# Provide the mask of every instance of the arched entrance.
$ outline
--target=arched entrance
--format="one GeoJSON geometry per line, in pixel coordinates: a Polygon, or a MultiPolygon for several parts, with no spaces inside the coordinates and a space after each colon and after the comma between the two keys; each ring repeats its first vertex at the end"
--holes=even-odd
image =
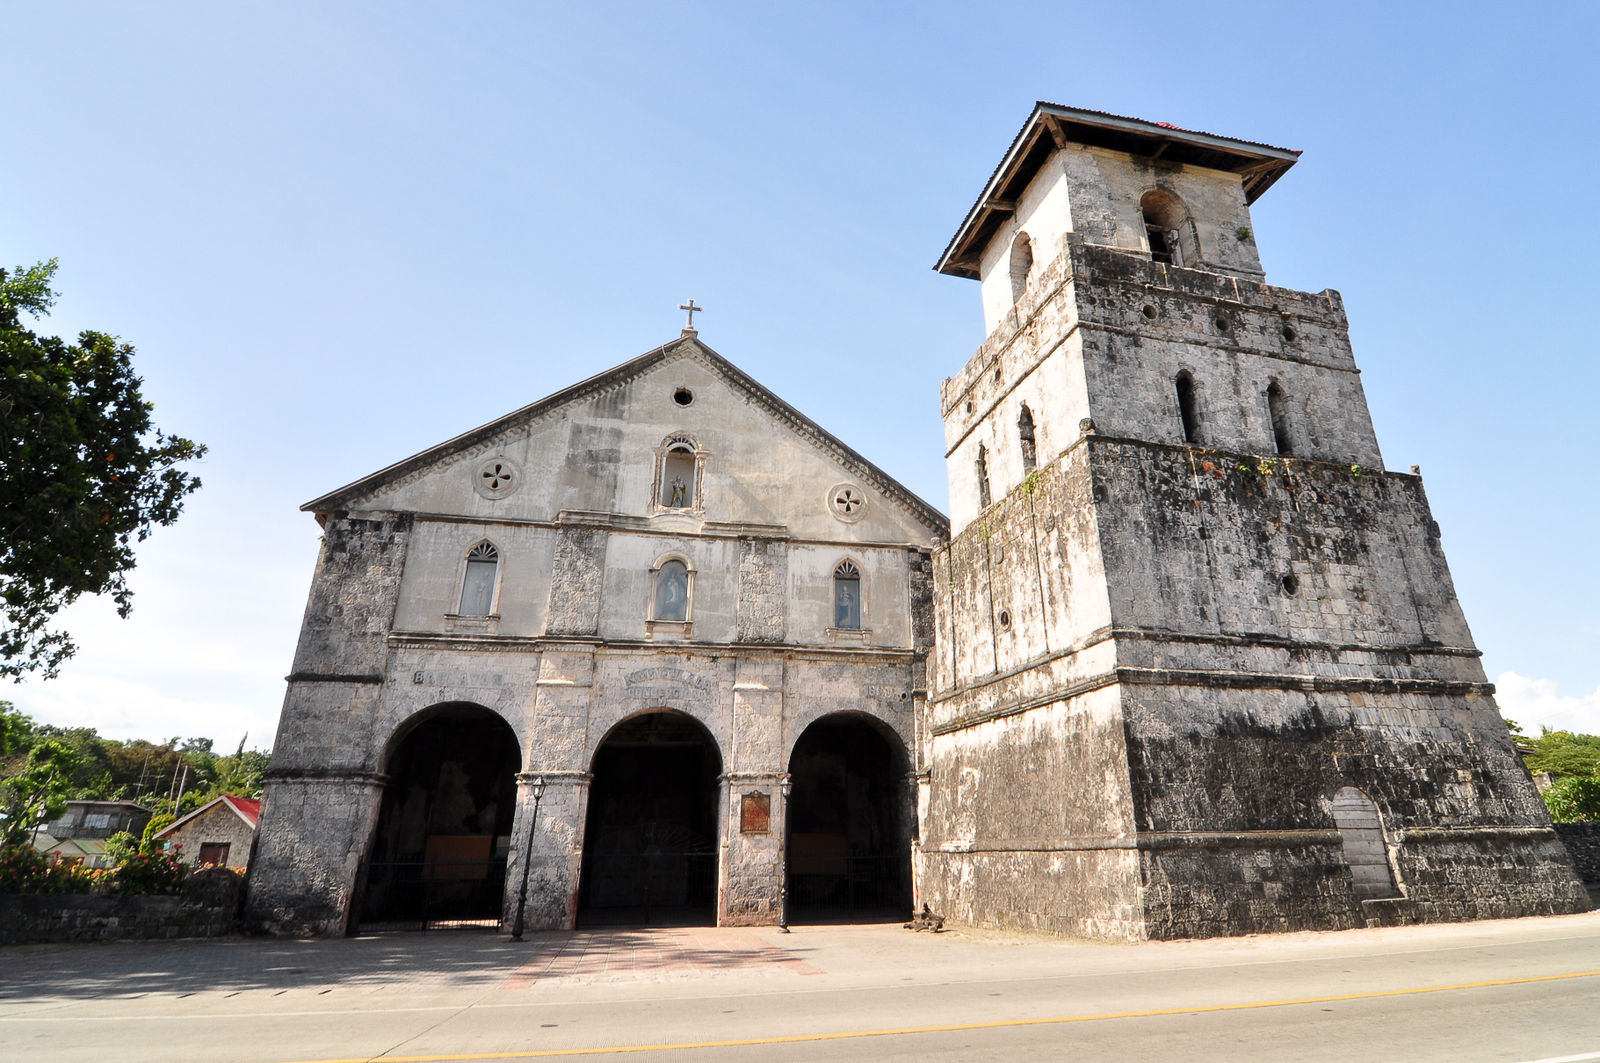
{"type": "Polygon", "coordinates": [[[396,733],[385,760],[389,777],[366,863],[357,922],[364,928],[425,928],[430,925],[498,925],[501,910],[506,862],[516,801],[516,775],[522,766],[519,744],[513,729],[498,715],[479,706],[464,703],[438,706],[414,717],[396,733]]]}
{"type": "Polygon", "coordinates": [[[790,759],[791,789],[787,821],[787,864],[790,922],[862,922],[907,918],[911,909],[910,841],[912,820],[906,755],[901,740],[876,719],[854,714],[835,714],[812,723],[796,743],[790,759]]]}
{"type": "Polygon", "coordinates": [[[600,745],[593,761],[581,874],[579,922],[584,926],[629,924],[710,925],[715,923],[720,755],[712,736],[697,722],[682,713],[662,710],[633,717],[616,726],[600,745]]]}

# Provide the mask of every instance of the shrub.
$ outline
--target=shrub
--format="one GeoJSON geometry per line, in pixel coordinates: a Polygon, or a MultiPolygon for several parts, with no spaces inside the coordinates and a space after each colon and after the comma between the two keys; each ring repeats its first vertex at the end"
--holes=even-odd
{"type": "Polygon", "coordinates": [[[164,852],[139,852],[132,855],[115,871],[116,889],[123,894],[165,894],[177,892],[192,869],[181,858],[178,845],[164,852]]]}
{"type": "Polygon", "coordinates": [[[41,853],[26,845],[13,845],[0,851],[0,893],[57,894],[103,892],[109,884],[111,873],[102,869],[85,868],[79,860],[65,860],[54,854],[41,853]]]}
{"type": "Polygon", "coordinates": [[[1600,821],[1600,778],[1592,776],[1575,776],[1559,779],[1542,795],[1553,820],[1557,822],[1585,822],[1600,821]]]}

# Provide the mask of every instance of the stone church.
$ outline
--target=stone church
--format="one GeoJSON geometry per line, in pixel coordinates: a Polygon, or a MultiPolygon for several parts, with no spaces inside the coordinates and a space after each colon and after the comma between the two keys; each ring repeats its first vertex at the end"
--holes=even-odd
{"type": "Polygon", "coordinates": [[[744,924],[900,916],[924,902],[954,921],[1126,940],[1583,911],[1588,901],[1495,708],[1417,475],[1384,471],[1337,292],[1303,293],[1265,284],[1249,207],[1296,162],[1296,151],[1042,102],[1036,106],[935,267],[978,282],[989,338],[941,391],[952,516],[947,518],[706,346],[692,326],[663,347],[308,503],[325,533],[274,749],[245,918],[271,933],[331,934],[416,920],[480,919],[543,928],[670,921],[744,924]]]}

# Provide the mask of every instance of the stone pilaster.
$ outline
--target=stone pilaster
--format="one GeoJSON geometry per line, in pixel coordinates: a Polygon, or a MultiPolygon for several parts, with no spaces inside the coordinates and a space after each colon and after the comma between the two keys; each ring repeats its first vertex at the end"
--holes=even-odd
{"type": "Polygon", "coordinates": [[[583,771],[529,770],[518,774],[517,808],[508,862],[502,925],[513,926],[525,870],[527,874],[525,929],[572,929],[576,924],[584,829],[591,774],[583,771]],[[537,783],[543,785],[536,801],[534,793],[537,783]]]}

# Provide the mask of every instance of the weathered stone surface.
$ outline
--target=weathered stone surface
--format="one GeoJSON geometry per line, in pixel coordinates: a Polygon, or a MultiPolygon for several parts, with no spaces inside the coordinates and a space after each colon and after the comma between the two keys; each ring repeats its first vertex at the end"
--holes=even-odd
{"type": "Polygon", "coordinates": [[[1293,293],[1262,282],[1238,176],[1057,143],[987,244],[979,267],[991,336],[942,390],[955,536],[934,558],[936,635],[929,702],[929,774],[922,806],[920,893],[954,921],[1138,939],[1583,911],[1587,901],[1493,704],[1418,477],[1384,472],[1337,292],[1293,293]],[[1355,790],[1370,807],[1385,860],[1362,874],[1392,877],[1397,897],[1358,898],[1332,799],[1355,790]],[[1152,261],[1139,203],[1155,187],[1188,211],[1174,226],[1190,269],[1152,261]],[[1037,266],[1020,279],[1013,250],[1027,232],[1037,266]]]}
{"type": "Polygon", "coordinates": [[[422,721],[453,706],[471,706],[510,727],[522,759],[510,835],[491,839],[506,863],[500,914],[510,924],[527,870],[526,927],[571,927],[578,914],[595,759],[610,734],[643,713],[678,713],[702,726],[720,761],[715,832],[717,918],[721,923],[770,924],[778,921],[790,753],[810,725],[835,716],[869,719],[913,762],[931,626],[928,557],[947,529],[942,516],[687,335],[673,344],[316,503],[329,528],[269,774],[247,912],[251,928],[282,934],[341,934],[358,914],[397,746],[422,721]],[[498,555],[490,614],[461,615],[466,557],[486,541],[498,555]],[[656,615],[654,574],[672,558],[685,563],[690,578],[686,619],[664,622],[656,615]],[[694,446],[697,485],[680,506],[663,504],[659,471],[671,445],[694,446]],[[833,572],[845,560],[858,570],[861,628],[835,627],[833,572]],[[741,830],[738,802],[753,790],[770,801],[766,830],[741,830]],[[528,861],[533,779],[544,782],[528,861]]]}
{"type": "Polygon", "coordinates": [[[1583,882],[1590,885],[1600,884],[1600,823],[1556,823],[1554,828],[1573,862],[1576,871],[1583,882]]]}
{"type": "Polygon", "coordinates": [[[7,895],[0,907],[0,945],[219,937],[236,931],[241,887],[240,876],[227,869],[209,869],[192,874],[179,895],[144,896],[38,895],[7,895]]]}
{"type": "Polygon", "coordinates": [[[739,543],[739,575],[737,639],[743,642],[782,642],[785,632],[785,605],[787,590],[786,552],[782,543],[745,540],[739,543]]]}

